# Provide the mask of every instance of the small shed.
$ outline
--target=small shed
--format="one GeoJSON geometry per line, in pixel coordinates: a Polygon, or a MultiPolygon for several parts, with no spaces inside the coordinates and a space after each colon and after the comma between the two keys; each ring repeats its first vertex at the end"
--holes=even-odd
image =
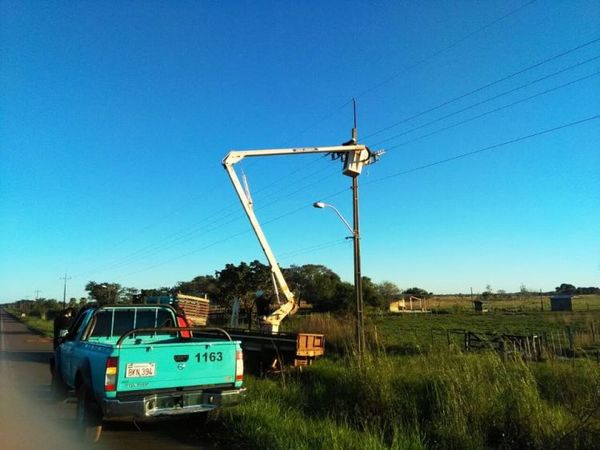
{"type": "Polygon", "coordinates": [[[482,300],[478,299],[473,301],[474,308],[475,312],[480,313],[484,313],[488,312],[488,309],[486,307],[486,302],[482,300]]]}
{"type": "Polygon", "coordinates": [[[567,294],[560,294],[562,295],[557,295],[550,297],[551,305],[551,311],[572,311],[572,296],[567,294]]]}

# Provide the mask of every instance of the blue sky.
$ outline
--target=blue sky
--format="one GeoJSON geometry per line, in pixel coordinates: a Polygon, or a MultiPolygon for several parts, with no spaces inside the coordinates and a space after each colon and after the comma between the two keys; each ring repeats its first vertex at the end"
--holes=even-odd
{"type": "MultiPolygon", "coordinates": [[[[226,263],[264,259],[220,162],[229,150],[291,146],[336,145],[348,140],[352,123],[350,98],[358,99],[360,142],[388,152],[360,177],[363,273],[378,282],[389,279],[404,289],[416,285],[438,293],[481,291],[486,285],[515,292],[524,283],[529,289],[551,289],[564,281],[582,286],[600,285],[600,76],[600,28],[600,4],[596,1],[520,1],[328,2],[160,2],[156,1],[0,2],[0,84],[0,302],[39,296],[61,298],[63,272],[69,273],[68,296],[82,296],[87,280],[108,281],[139,288],[166,286],[223,268],[226,263]],[[587,119],[591,120],[422,170],[401,174],[430,163],[587,119]]],[[[352,249],[345,228],[332,211],[312,209],[311,203],[324,198],[351,219],[350,179],[343,176],[338,162],[313,155],[247,160],[241,165],[248,178],[260,221],[282,265],[317,263],[329,266],[349,282],[352,278],[352,249]]]]}

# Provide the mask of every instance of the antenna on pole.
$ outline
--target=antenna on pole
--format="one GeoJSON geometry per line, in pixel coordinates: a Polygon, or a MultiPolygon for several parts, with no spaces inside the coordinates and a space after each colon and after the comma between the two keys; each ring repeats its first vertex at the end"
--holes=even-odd
{"type": "MultiPolygon", "coordinates": [[[[342,144],[343,145],[357,145],[358,141],[357,134],[357,116],[356,101],[353,97],[352,101],[353,107],[353,127],[351,133],[351,139],[348,141],[342,144]]],[[[350,157],[349,155],[345,155],[342,157],[346,158],[350,157]]]]}
{"type": "Polygon", "coordinates": [[[355,98],[352,99],[353,107],[353,121],[352,136],[352,140],[355,145],[358,141],[357,136],[357,115],[356,102],[355,98]]]}

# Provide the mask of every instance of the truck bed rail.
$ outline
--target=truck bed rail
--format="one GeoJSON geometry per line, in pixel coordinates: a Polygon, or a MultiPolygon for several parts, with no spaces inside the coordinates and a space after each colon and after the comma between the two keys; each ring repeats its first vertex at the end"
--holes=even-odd
{"type": "Polygon", "coordinates": [[[117,347],[120,348],[124,340],[129,336],[133,334],[144,333],[142,334],[161,332],[189,332],[194,333],[194,331],[199,332],[206,331],[217,332],[223,334],[229,341],[233,340],[230,334],[222,328],[212,327],[207,328],[205,327],[199,328],[201,327],[151,327],[149,328],[135,328],[128,331],[121,335],[116,344],[117,347]]]}

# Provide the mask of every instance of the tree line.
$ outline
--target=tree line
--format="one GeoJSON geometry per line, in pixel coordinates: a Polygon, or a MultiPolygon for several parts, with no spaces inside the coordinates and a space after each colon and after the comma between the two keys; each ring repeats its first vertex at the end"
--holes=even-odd
{"type": "MultiPolygon", "coordinates": [[[[273,287],[270,267],[256,260],[249,263],[229,264],[212,274],[198,275],[191,280],[178,282],[175,286],[142,289],[123,287],[119,283],[90,281],[85,288],[90,298],[100,304],[123,303],[138,303],[148,296],[171,295],[178,293],[199,296],[207,296],[213,304],[228,307],[234,299],[240,299],[243,308],[252,308],[257,291],[261,291],[274,302],[276,295],[273,287]]],[[[325,265],[307,264],[281,269],[291,289],[302,303],[310,305],[314,311],[322,312],[329,311],[342,311],[351,309],[354,304],[354,284],[343,281],[339,275],[325,265]]],[[[402,295],[403,291],[394,283],[387,281],[376,283],[366,276],[362,278],[364,304],[376,307],[386,307],[389,302],[402,295]]],[[[413,295],[430,293],[418,288],[412,288],[404,292],[413,295]]]]}

